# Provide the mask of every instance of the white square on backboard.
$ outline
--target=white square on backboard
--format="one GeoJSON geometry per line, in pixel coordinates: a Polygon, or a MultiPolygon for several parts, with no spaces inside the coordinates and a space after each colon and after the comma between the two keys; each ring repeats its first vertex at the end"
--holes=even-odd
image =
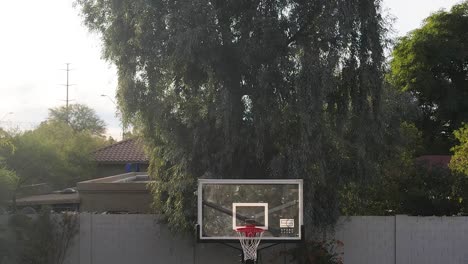
{"type": "Polygon", "coordinates": [[[268,230],[268,203],[233,203],[232,206],[233,214],[232,212],[232,217],[233,221],[232,225],[233,230],[237,230],[238,228],[242,228],[246,226],[237,226],[236,223],[236,217],[237,207],[263,207],[264,209],[264,226],[254,226],[265,230],[268,230]]]}

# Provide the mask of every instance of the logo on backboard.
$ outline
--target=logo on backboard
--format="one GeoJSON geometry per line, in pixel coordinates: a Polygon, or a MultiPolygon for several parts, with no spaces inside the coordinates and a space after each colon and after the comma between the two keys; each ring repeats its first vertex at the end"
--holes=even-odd
{"type": "Polygon", "coordinates": [[[280,228],[294,228],[294,219],[280,219],[280,228]]]}

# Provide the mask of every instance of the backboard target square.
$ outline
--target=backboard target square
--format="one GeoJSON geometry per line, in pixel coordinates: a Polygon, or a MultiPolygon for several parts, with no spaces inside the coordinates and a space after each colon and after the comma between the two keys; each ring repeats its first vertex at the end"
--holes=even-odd
{"type": "Polygon", "coordinates": [[[257,228],[261,228],[268,231],[268,203],[233,203],[232,206],[233,212],[232,216],[233,230],[237,230],[237,229],[246,227],[245,220],[252,220],[257,228]]]}

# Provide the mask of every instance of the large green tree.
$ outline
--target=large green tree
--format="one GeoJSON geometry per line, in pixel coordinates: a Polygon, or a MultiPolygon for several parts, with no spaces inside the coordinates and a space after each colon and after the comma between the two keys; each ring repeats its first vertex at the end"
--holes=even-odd
{"type": "Polygon", "coordinates": [[[350,178],[378,176],[379,161],[385,153],[383,145],[385,134],[381,116],[381,98],[383,61],[383,22],[380,13],[380,1],[368,0],[245,0],[147,1],[77,0],[87,27],[102,34],[104,57],[114,63],[118,70],[118,98],[125,117],[140,129],[152,151],[151,174],[159,180],[154,186],[155,201],[158,208],[175,227],[192,227],[196,212],[195,191],[197,178],[305,178],[306,222],[319,225],[333,222],[338,214],[336,185],[350,178]]]}
{"type": "Polygon", "coordinates": [[[80,132],[87,131],[95,135],[102,135],[106,129],[106,125],[104,121],[98,117],[94,109],[82,104],[72,104],[67,107],[63,106],[50,109],[49,110],[48,122],[59,122],[68,124],[75,131],[80,132]]]}
{"type": "Polygon", "coordinates": [[[423,135],[428,153],[440,154],[449,153],[450,147],[454,143],[452,133],[456,129],[460,127],[463,122],[468,122],[468,2],[464,2],[455,6],[450,11],[440,11],[433,14],[426,19],[422,27],[413,31],[398,41],[393,52],[393,59],[391,63],[391,80],[397,88],[411,93],[418,101],[422,115],[417,124],[423,135]]]}

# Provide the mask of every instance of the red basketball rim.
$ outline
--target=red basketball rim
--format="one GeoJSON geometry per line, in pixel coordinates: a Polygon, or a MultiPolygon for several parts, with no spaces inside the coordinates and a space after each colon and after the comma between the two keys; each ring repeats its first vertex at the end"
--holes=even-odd
{"type": "Polygon", "coordinates": [[[246,237],[254,237],[259,233],[263,233],[265,230],[261,228],[259,228],[254,225],[248,225],[250,226],[241,227],[236,229],[237,232],[241,233],[246,237]]]}

